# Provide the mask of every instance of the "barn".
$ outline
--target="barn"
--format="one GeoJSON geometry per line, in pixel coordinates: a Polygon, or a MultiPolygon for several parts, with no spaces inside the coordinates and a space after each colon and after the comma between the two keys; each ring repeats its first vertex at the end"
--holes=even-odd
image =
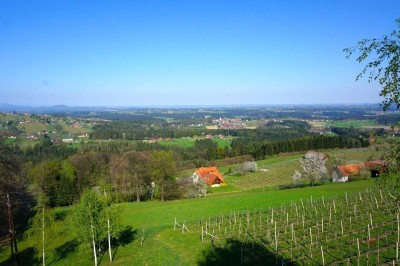
{"type": "Polygon", "coordinates": [[[200,178],[207,184],[211,186],[218,186],[222,183],[224,182],[224,178],[222,176],[218,171],[216,167],[201,167],[194,172],[192,176],[193,180],[193,182],[198,182],[196,181],[200,178]]]}
{"type": "Polygon", "coordinates": [[[333,170],[332,175],[332,182],[347,182],[349,177],[349,175],[357,175],[359,174],[361,169],[365,168],[369,170],[371,174],[370,176],[373,177],[378,177],[382,172],[383,174],[386,170],[386,161],[384,160],[375,160],[371,161],[368,161],[364,163],[356,164],[350,164],[338,166],[333,170]]]}

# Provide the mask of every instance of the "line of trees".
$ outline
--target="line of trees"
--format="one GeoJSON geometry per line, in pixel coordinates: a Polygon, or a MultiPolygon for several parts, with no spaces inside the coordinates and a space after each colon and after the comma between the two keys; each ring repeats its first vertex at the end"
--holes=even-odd
{"type": "Polygon", "coordinates": [[[130,151],[122,154],[102,153],[94,153],[76,154],[65,160],[45,160],[33,166],[28,172],[28,176],[36,188],[38,192],[43,193],[48,200],[48,206],[57,206],[70,205],[79,199],[84,190],[89,188],[98,187],[104,184],[110,187],[113,193],[117,195],[117,201],[129,201],[134,200],[138,201],[154,196],[162,200],[179,197],[183,194],[178,190],[174,176],[178,168],[176,164],[177,158],[173,152],[160,151],[150,152],[146,151],[142,152],[130,151]],[[155,189],[151,188],[152,181],[155,185],[155,189]],[[154,189],[154,194],[149,192],[154,189]]]}
{"type": "Polygon", "coordinates": [[[341,136],[313,136],[309,137],[306,137],[275,142],[255,141],[250,139],[240,138],[234,139],[231,144],[233,152],[236,154],[250,154],[256,159],[262,159],[267,156],[285,152],[305,151],[319,149],[342,148],[356,148],[369,146],[369,143],[367,139],[346,138],[341,136]]]}

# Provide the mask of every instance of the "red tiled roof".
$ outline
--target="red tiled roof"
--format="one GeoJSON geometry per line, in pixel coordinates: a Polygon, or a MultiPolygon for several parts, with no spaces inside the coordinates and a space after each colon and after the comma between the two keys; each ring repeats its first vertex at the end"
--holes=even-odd
{"type": "Polygon", "coordinates": [[[337,167],[342,176],[355,175],[359,174],[361,165],[359,164],[350,164],[346,165],[338,166],[337,167]]]}
{"type": "Polygon", "coordinates": [[[218,171],[216,167],[204,167],[197,169],[195,172],[201,177],[203,181],[210,185],[217,183],[221,183],[225,180],[224,179],[220,173],[218,171]],[[220,182],[217,181],[219,180],[220,182]]]}

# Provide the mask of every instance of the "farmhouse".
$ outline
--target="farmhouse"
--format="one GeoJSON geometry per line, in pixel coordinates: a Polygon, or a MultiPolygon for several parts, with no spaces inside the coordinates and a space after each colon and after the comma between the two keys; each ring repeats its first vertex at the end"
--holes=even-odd
{"type": "Polygon", "coordinates": [[[333,170],[332,175],[332,181],[335,182],[347,182],[350,175],[356,175],[360,174],[360,169],[365,168],[369,170],[371,174],[371,177],[378,177],[380,173],[382,173],[386,171],[386,161],[382,160],[375,160],[373,161],[368,161],[364,163],[356,164],[351,164],[338,166],[333,170]]]}
{"type": "Polygon", "coordinates": [[[199,178],[200,178],[207,184],[211,186],[218,186],[222,183],[224,182],[224,178],[222,176],[218,171],[216,167],[203,167],[198,169],[194,172],[192,176],[194,184],[195,182],[196,184],[199,178]]]}

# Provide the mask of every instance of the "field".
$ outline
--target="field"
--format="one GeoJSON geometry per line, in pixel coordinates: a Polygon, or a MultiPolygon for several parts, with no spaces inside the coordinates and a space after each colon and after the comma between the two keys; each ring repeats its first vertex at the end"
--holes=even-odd
{"type": "MultiPolygon", "coordinates": [[[[236,189],[222,188],[225,190],[244,190],[257,188],[274,189],[281,187],[289,186],[293,183],[292,176],[295,170],[301,171],[300,160],[304,155],[304,153],[289,155],[279,155],[271,156],[267,159],[257,162],[259,169],[265,169],[252,173],[253,172],[241,174],[239,173],[224,176],[227,183],[227,187],[231,186],[236,189]]],[[[360,163],[372,159],[380,159],[384,152],[382,148],[378,151],[373,147],[365,148],[342,150],[330,150],[325,152],[330,156],[342,155],[346,164],[355,163],[360,163]]],[[[241,166],[240,164],[234,165],[220,167],[220,172],[226,173],[230,167],[233,172],[241,166]]]]}
{"type": "Polygon", "coordinates": [[[25,131],[28,134],[35,134],[39,132],[49,131],[50,130],[48,125],[40,122],[34,121],[36,122],[33,122],[20,124],[16,127],[18,128],[25,131]]]}
{"type": "Polygon", "coordinates": [[[373,127],[378,126],[374,120],[345,120],[341,121],[330,121],[325,124],[330,127],[349,128],[351,127],[358,128],[373,127]]]}
{"type": "Polygon", "coordinates": [[[239,261],[245,264],[267,265],[278,264],[337,265],[349,264],[368,265],[379,265],[393,262],[398,259],[400,236],[400,221],[396,201],[385,191],[373,189],[336,198],[320,198],[297,202],[293,200],[290,204],[275,208],[235,211],[228,214],[202,219],[196,224],[187,223],[186,226],[193,230],[186,233],[187,238],[192,231],[201,236],[201,242],[208,242],[216,250],[202,260],[208,265],[209,260],[222,262],[230,264],[239,261]]]}
{"type": "MultiPolygon", "coordinates": [[[[208,257],[203,255],[214,251],[211,241],[200,242],[201,232],[199,232],[199,221],[209,217],[218,217],[245,210],[261,210],[268,212],[270,208],[281,208],[281,206],[290,206],[294,201],[299,205],[301,201],[308,202],[311,197],[315,199],[324,196],[326,200],[336,197],[342,198],[345,193],[364,191],[369,187],[374,187],[374,182],[370,180],[343,184],[332,184],[298,189],[265,191],[259,190],[215,194],[207,198],[162,202],[155,202],[129,203],[121,204],[123,211],[122,215],[124,224],[130,227],[125,231],[124,241],[118,248],[114,250],[115,254],[113,265],[195,265],[208,257]],[[181,225],[184,221],[190,231],[188,235],[173,230],[175,218],[181,225]],[[146,237],[141,245],[142,234],[146,237]]],[[[77,244],[73,230],[70,226],[73,207],[56,209],[58,220],[58,237],[53,239],[54,247],[53,252],[49,253],[48,261],[53,265],[92,265],[90,249],[84,249],[77,244]]],[[[33,261],[31,243],[23,241],[19,243],[20,252],[25,255],[25,262],[33,261]]],[[[0,260],[2,265],[7,265],[9,250],[8,246],[1,250],[0,260]]],[[[109,265],[107,257],[103,255],[100,265],[109,265]]]]}
{"type": "Polygon", "coordinates": [[[6,145],[10,145],[14,143],[16,144],[23,149],[27,148],[28,147],[32,147],[36,145],[36,144],[40,142],[36,140],[31,140],[19,137],[15,139],[8,139],[4,140],[4,142],[6,145]]]}
{"type": "MultiPolygon", "coordinates": [[[[256,163],[269,171],[226,176],[227,186],[211,189],[211,193],[204,198],[179,200],[163,202],[153,201],[134,203],[123,203],[119,205],[122,209],[121,215],[125,230],[118,243],[113,249],[114,259],[112,265],[219,265],[227,260],[232,265],[243,264],[296,264],[293,258],[299,257],[305,264],[322,264],[321,246],[324,253],[325,264],[344,264],[350,257],[350,264],[355,264],[359,261],[361,266],[368,262],[374,265],[377,260],[383,263],[393,260],[395,256],[397,221],[392,202],[387,194],[380,195],[373,179],[339,184],[330,183],[318,186],[277,190],[279,186],[289,184],[294,169],[300,169],[299,160],[304,154],[272,156],[256,163]],[[342,242],[347,248],[341,253],[342,242]],[[182,230],[182,223],[190,231],[182,230]],[[370,236],[368,236],[368,224],[370,224],[370,236]],[[358,253],[357,240],[360,246],[358,253]]],[[[79,245],[71,223],[74,207],[55,208],[57,219],[57,236],[52,241],[53,246],[48,254],[47,260],[50,265],[93,265],[90,249],[79,245]]],[[[342,153],[347,160],[364,160],[372,155],[378,156],[373,147],[368,149],[341,150],[330,150],[327,154],[342,153]]],[[[24,265],[40,264],[39,260],[35,258],[31,243],[21,238],[18,243],[24,265]]],[[[0,252],[0,265],[10,265],[9,247],[5,246],[0,252]]],[[[103,252],[99,265],[109,265],[107,254],[103,252]]],[[[223,173],[240,165],[231,165],[219,168],[223,173]]]]}
{"type": "MultiPolygon", "coordinates": [[[[165,140],[157,142],[162,145],[168,146],[171,145],[175,145],[182,148],[189,148],[194,147],[196,139],[194,138],[176,138],[178,139],[169,140],[165,140]]],[[[212,140],[217,143],[218,147],[222,147],[230,146],[231,143],[233,138],[232,137],[228,137],[224,139],[217,138],[213,138],[212,140]]]]}

